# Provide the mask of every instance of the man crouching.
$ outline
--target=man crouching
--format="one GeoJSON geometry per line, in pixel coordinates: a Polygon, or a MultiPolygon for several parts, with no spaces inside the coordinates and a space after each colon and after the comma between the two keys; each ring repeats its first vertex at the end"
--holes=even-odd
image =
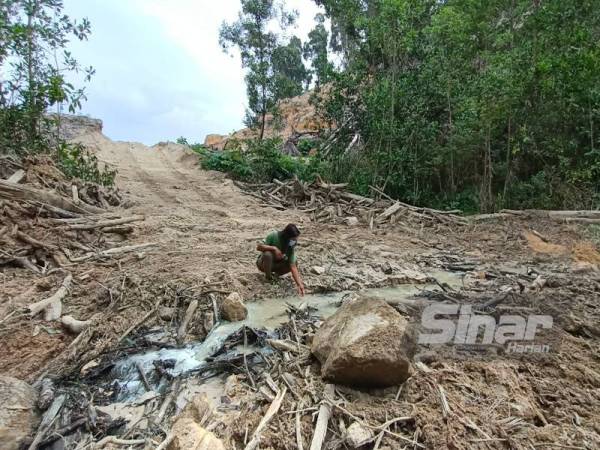
{"type": "Polygon", "coordinates": [[[288,224],[282,231],[274,231],[269,234],[262,243],[257,245],[257,250],[261,252],[257,262],[258,269],[266,275],[267,280],[272,280],[273,273],[279,276],[291,272],[293,278],[300,296],[304,296],[305,292],[302,280],[297,267],[297,258],[295,254],[295,246],[297,243],[300,232],[296,225],[292,224],[288,224]]]}

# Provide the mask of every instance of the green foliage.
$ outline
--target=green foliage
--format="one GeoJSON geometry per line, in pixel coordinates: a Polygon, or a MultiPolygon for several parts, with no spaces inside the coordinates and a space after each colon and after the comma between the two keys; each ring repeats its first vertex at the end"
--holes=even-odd
{"type": "Polygon", "coordinates": [[[219,34],[219,42],[224,51],[229,51],[233,46],[239,50],[243,67],[246,71],[245,79],[248,104],[244,121],[248,127],[260,129],[259,138],[262,139],[264,134],[265,120],[267,113],[275,111],[278,100],[299,94],[308,75],[302,60],[302,43],[296,36],[292,37],[287,44],[281,44],[279,35],[275,30],[274,23],[278,22],[280,31],[284,30],[296,21],[297,12],[286,12],[282,5],[276,6],[273,0],[241,0],[241,10],[236,21],[232,23],[223,22],[219,34]]]}
{"type": "Polygon", "coordinates": [[[269,182],[276,178],[282,180],[297,177],[303,180],[312,181],[317,175],[326,171],[326,164],[316,157],[293,157],[282,154],[280,150],[282,144],[280,139],[247,140],[225,151],[215,151],[203,148],[196,151],[202,156],[201,164],[204,169],[222,171],[239,180],[250,182],[269,182]],[[242,144],[247,148],[242,151],[242,144]]]}
{"type": "Polygon", "coordinates": [[[325,16],[322,14],[317,14],[315,18],[316,24],[314,28],[308,33],[308,40],[304,46],[304,57],[311,62],[312,73],[314,74],[317,88],[331,80],[335,68],[328,58],[328,46],[329,34],[325,26],[325,16]]]}
{"type": "Polygon", "coordinates": [[[71,113],[76,111],[85,97],[84,90],[66,82],[65,73],[83,71],[87,81],[94,72],[92,68],[82,69],[66,47],[71,37],[81,40],[86,39],[90,32],[90,23],[86,18],[79,22],[71,19],[62,13],[63,5],[61,0],[5,0],[0,3],[0,68],[7,74],[7,78],[0,81],[0,152],[17,154],[48,150],[49,144],[47,139],[48,123],[43,117],[50,107],[62,108],[66,106],[71,113]]]}
{"type": "Polygon", "coordinates": [[[272,56],[274,95],[276,100],[293,97],[302,94],[305,85],[308,81],[310,75],[304,65],[302,58],[302,43],[300,39],[293,35],[287,45],[280,45],[274,49],[272,56]]]}
{"type": "Polygon", "coordinates": [[[344,60],[344,70],[333,74],[330,94],[322,109],[330,121],[346,125],[337,144],[331,152],[334,180],[347,181],[361,192],[370,184],[384,187],[389,195],[420,204],[449,205],[463,204],[470,210],[476,200],[477,209],[490,210],[502,207],[591,208],[600,206],[600,45],[600,10],[594,0],[577,2],[481,0],[319,0],[332,24],[332,38],[344,60]],[[348,154],[344,150],[357,132],[361,138],[360,156],[348,154]]]}
{"type": "Polygon", "coordinates": [[[101,168],[97,157],[92,153],[87,150],[80,144],[69,144],[61,143],[58,149],[57,158],[59,167],[66,176],[92,182],[106,186],[112,186],[117,172],[107,167],[101,168]]]}

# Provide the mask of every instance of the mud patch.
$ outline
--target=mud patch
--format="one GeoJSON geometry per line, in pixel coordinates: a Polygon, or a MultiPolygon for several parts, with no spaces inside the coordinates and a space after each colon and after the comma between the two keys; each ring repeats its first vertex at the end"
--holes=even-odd
{"type": "Polygon", "coordinates": [[[548,242],[546,242],[536,235],[530,232],[524,232],[523,235],[527,240],[529,248],[536,252],[541,253],[552,255],[566,255],[569,251],[565,246],[548,242]]]}

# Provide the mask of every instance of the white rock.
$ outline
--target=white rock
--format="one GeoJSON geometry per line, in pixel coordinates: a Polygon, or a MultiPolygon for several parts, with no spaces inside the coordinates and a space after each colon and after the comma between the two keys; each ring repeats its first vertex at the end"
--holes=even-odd
{"type": "Polygon", "coordinates": [[[359,448],[368,443],[372,441],[374,437],[374,433],[371,429],[366,427],[358,422],[354,422],[347,428],[345,440],[348,445],[352,448],[359,448]]]}
{"type": "Polygon", "coordinates": [[[321,275],[325,273],[325,268],[321,266],[313,266],[312,265],[311,270],[314,274],[321,275]]]}

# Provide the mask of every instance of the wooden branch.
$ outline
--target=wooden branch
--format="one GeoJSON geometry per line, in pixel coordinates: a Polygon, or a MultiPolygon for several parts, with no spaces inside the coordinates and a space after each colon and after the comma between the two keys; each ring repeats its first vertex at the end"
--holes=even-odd
{"type": "Polygon", "coordinates": [[[174,382],[169,393],[163,402],[156,417],[153,419],[154,424],[159,425],[162,421],[170,405],[173,401],[179,390],[181,382],[181,378],[177,378],[174,382]]]}
{"type": "Polygon", "coordinates": [[[14,236],[20,240],[33,246],[33,247],[40,248],[53,252],[57,251],[58,249],[57,247],[51,244],[44,243],[18,230],[14,230],[14,236]]]}
{"type": "Polygon", "coordinates": [[[269,422],[277,413],[280,408],[288,388],[284,386],[279,392],[269,407],[266,413],[261,420],[244,450],[255,450],[258,446],[260,442],[262,432],[269,422]]]}
{"type": "Polygon", "coordinates": [[[88,328],[91,324],[91,320],[87,320],[83,321],[82,320],[78,320],[69,315],[61,316],[61,322],[64,327],[70,332],[74,334],[78,334],[88,328]]]}
{"type": "Polygon", "coordinates": [[[70,258],[71,262],[79,262],[87,260],[91,258],[99,258],[115,256],[132,252],[159,245],[156,243],[146,243],[140,244],[113,248],[94,253],[89,253],[81,257],[74,258],[70,258]]]}
{"type": "Polygon", "coordinates": [[[327,400],[328,399],[334,400],[333,399],[335,391],[335,386],[331,384],[326,384],[324,390],[324,395],[325,399],[321,402],[317,421],[313,435],[310,450],[321,450],[327,433],[328,424],[331,413],[331,407],[327,400]]]}
{"type": "Polygon", "coordinates": [[[187,329],[188,325],[192,318],[194,313],[198,306],[198,300],[193,300],[188,306],[183,320],[178,330],[177,337],[177,341],[180,345],[182,343],[187,333],[187,329]]]}
{"type": "Polygon", "coordinates": [[[77,185],[73,184],[72,184],[71,188],[72,192],[72,196],[73,202],[75,205],[79,205],[80,203],[79,195],[78,193],[78,189],[77,185]]]}
{"type": "Polygon", "coordinates": [[[111,220],[99,221],[94,223],[78,224],[69,225],[69,228],[73,230],[90,230],[100,228],[108,227],[112,227],[129,223],[139,221],[145,220],[145,216],[141,215],[134,215],[136,216],[127,217],[111,220]]]}
{"type": "Polygon", "coordinates": [[[56,418],[56,417],[65,403],[67,397],[63,394],[55,398],[50,406],[46,411],[43,416],[35,436],[32,442],[28,448],[28,450],[36,450],[44,438],[45,434],[56,418]]]}
{"type": "Polygon", "coordinates": [[[140,362],[136,362],[136,368],[147,392],[151,392],[152,390],[142,366],[140,362]]]}
{"type": "Polygon", "coordinates": [[[392,206],[388,207],[385,211],[378,216],[377,215],[376,221],[381,222],[383,221],[394,214],[399,210],[403,207],[402,206],[400,202],[395,202],[392,206]]]}
{"type": "Polygon", "coordinates": [[[68,294],[72,281],[72,275],[68,274],[63,281],[61,287],[51,296],[36,303],[28,305],[31,318],[35,316],[43,310],[50,309],[50,311],[45,315],[45,320],[55,320],[59,318],[62,308],[62,300],[68,294]]]}
{"type": "Polygon", "coordinates": [[[120,439],[115,436],[106,436],[95,444],[93,447],[95,449],[100,449],[105,447],[105,446],[110,444],[115,445],[129,446],[145,444],[147,440],[143,439],[132,439],[128,440],[124,439],[120,439]]]}

